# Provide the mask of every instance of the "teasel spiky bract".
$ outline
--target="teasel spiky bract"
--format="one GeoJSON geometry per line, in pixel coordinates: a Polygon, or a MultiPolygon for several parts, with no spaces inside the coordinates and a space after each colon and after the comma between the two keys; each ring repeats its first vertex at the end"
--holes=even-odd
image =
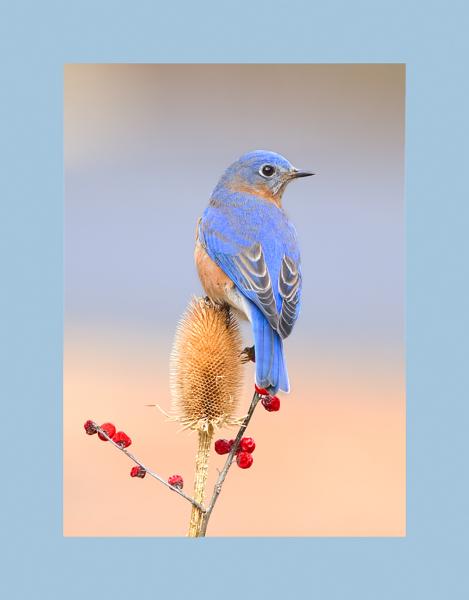
{"type": "Polygon", "coordinates": [[[207,298],[193,298],[178,325],[170,361],[170,380],[172,399],[172,419],[180,421],[184,428],[208,430],[209,426],[218,427],[240,424],[235,415],[242,382],[242,366],[241,359],[242,345],[238,322],[228,306],[215,304],[207,298]]]}

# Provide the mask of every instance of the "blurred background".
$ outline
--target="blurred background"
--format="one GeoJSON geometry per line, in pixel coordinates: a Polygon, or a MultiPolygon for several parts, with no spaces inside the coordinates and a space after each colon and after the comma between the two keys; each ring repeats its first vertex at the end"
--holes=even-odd
{"type": "MultiPolygon", "coordinates": [[[[150,478],[130,479],[130,461],[110,445],[85,435],[82,424],[89,418],[98,422],[111,421],[132,436],[132,451],[160,475],[183,474],[186,492],[191,493],[197,438],[146,405],[157,403],[169,411],[168,361],[176,325],[192,294],[202,294],[193,263],[194,228],[222,171],[244,152],[256,149],[274,150],[286,156],[296,167],[316,171],[316,177],[291,183],[282,201],[297,229],[302,250],[304,285],[301,317],[285,348],[292,392],[281,396],[281,412],[268,413],[259,407],[248,430],[257,442],[252,469],[232,467],[210,522],[209,536],[405,536],[404,223],[404,129],[405,67],[401,65],[74,65],[65,66],[64,112],[65,193],[64,508],[64,534],[68,536],[184,536],[187,530],[191,505],[150,478]]],[[[245,368],[245,389],[238,413],[244,414],[252,396],[253,365],[245,368]]],[[[225,461],[214,453],[209,485],[225,461]]],[[[234,437],[235,430],[223,430],[215,437],[234,437]]],[[[250,343],[249,329],[245,327],[246,343],[250,343]]]]}

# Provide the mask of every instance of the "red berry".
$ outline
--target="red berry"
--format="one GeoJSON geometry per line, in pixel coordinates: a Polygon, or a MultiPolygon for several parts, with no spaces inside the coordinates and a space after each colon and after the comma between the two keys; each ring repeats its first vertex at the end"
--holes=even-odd
{"type": "Polygon", "coordinates": [[[243,437],[240,442],[239,451],[242,452],[240,451],[251,453],[255,450],[256,445],[252,437],[243,437]]]}
{"type": "Polygon", "coordinates": [[[229,442],[229,450],[231,451],[232,448],[235,442],[235,439],[230,439],[229,442]]]}
{"type": "MultiPolygon", "coordinates": [[[[111,438],[113,438],[114,434],[115,434],[116,430],[115,426],[111,423],[105,423],[99,427],[111,438]]],[[[108,439],[100,432],[98,432],[98,437],[103,441],[108,441],[108,439]]]]}
{"type": "Polygon", "coordinates": [[[169,477],[168,482],[171,485],[176,488],[181,489],[183,488],[183,478],[179,475],[173,475],[169,477]]]}
{"type": "Polygon", "coordinates": [[[122,448],[126,448],[132,444],[130,437],[124,432],[120,431],[113,435],[112,440],[118,445],[122,448]]]}
{"type": "Polygon", "coordinates": [[[219,439],[215,441],[215,445],[214,445],[216,453],[220,455],[223,455],[229,453],[231,449],[232,444],[227,440],[225,439],[219,439]]]}
{"type": "Polygon", "coordinates": [[[269,390],[267,390],[263,388],[259,388],[255,383],[255,391],[256,391],[258,395],[263,396],[268,396],[270,395],[268,391],[269,390]]]}
{"type": "Polygon", "coordinates": [[[87,420],[84,424],[84,428],[86,432],[88,435],[92,435],[97,433],[96,424],[92,421],[91,420],[87,420]]]}
{"type": "Polygon", "coordinates": [[[130,473],[131,477],[133,477],[144,478],[146,474],[146,471],[143,467],[139,466],[135,466],[131,469],[130,473]]]}
{"type": "Polygon", "coordinates": [[[279,410],[280,408],[280,399],[276,396],[272,397],[262,398],[261,402],[265,409],[270,412],[275,412],[279,410]]]}
{"type": "Polygon", "coordinates": [[[248,452],[243,451],[238,453],[236,460],[239,467],[243,469],[246,469],[251,467],[253,463],[253,459],[252,455],[248,452]]]}

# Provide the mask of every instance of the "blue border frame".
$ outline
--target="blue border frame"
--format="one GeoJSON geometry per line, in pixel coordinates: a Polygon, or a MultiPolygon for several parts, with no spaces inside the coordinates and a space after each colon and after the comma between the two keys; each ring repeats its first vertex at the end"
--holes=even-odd
{"type": "Polygon", "coordinates": [[[468,494],[465,454],[468,416],[468,326],[467,295],[468,213],[467,142],[468,126],[467,17],[463,2],[341,1],[253,1],[219,2],[95,1],[41,2],[18,0],[2,7],[0,42],[2,66],[1,248],[3,285],[0,297],[2,322],[3,464],[2,519],[4,558],[0,561],[5,598],[80,598],[87,594],[131,594],[140,599],[172,593],[174,597],[295,597],[380,599],[469,597],[466,541],[468,494]],[[69,62],[405,62],[407,66],[406,188],[408,244],[407,319],[408,463],[408,535],[403,539],[348,538],[209,538],[202,540],[136,538],[80,539],[62,537],[62,241],[63,208],[62,127],[63,64],[69,62]]]}

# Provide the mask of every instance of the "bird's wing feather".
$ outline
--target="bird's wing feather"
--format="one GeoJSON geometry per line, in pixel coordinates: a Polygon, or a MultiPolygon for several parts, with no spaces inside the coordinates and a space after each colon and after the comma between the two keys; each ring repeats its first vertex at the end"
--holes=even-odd
{"type": "Polygon", "coordinates": [[[298,266],[293,259],[285,255],[283,256],[279,277],[279,292],[282,299],[282,306],[279,318],[278,331],[282,338],[286,338],[291,332],[297,317],[299,306],[301,287],[301,273],[298,266]]]}
{"type": "Polygon", "coordinates": [[[258,241],[251,246],[242,250],[236,256],[217,255],[221,266],[234,282],[236,286],[259,307],[275,331],[277,330],[279,317],[271,279],[267,266],[261,244],[258,241]]]}

